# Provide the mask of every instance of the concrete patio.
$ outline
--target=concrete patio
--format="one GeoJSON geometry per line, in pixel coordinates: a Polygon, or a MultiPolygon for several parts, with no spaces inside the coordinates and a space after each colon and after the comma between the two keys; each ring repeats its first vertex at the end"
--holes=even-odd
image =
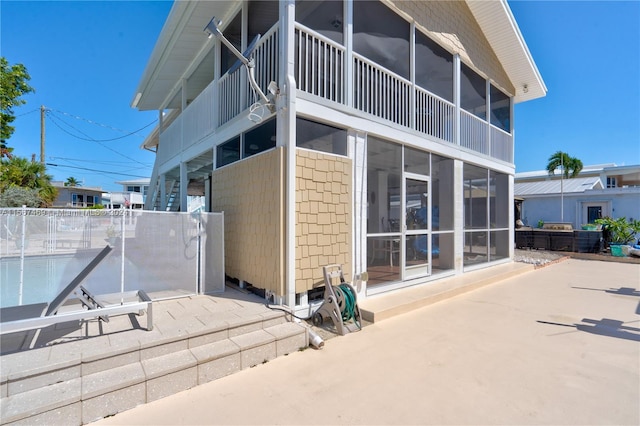
{"type": "Polygon", "coordinates": [[[99,425],[217,424],[431,424],[438,425],[543,424],[640,425],[640,265],[570,259],[528,273],[520,274],[453,298],[375,323],[362,331],[328,341],[322,350],[299,352],[139,407],[100,421],[99,425]]]}

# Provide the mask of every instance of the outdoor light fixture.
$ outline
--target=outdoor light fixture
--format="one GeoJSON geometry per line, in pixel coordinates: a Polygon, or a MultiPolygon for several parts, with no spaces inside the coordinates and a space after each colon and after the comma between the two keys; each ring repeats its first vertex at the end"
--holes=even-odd
{"type": "Polygon", "coordinates": [[[528,93],[529,89],[528,90],[528,85],[526,84],[524,84],[523,88],[523,92],[526,93],[528,93]]]}
{"type": "MultiPolygon", "coordinates": [[[[237,57],[241,64],[246,67],[248,76],[249,83],[260,99],[264,101],[264,105],[273,113],[275,110],[275,106],[271,99],[266,96],[255,80],[255,62],[252,55],[255,48],[260,38],[260,34],[258,34],[242,54],[236,48],[223,34],[218,27],[223,23],[214,16],[206,26],[203,31],[208,34],[208,38],[216,37],[237,57]]],[[[260,102],[256,102],[251,107],[251,112],[249,118],[253,121],[261,121],[262,117],[255,112],[263,107],[260,102]]],[[[272,81],[267,87],[273,98],[279,91],[276,83],[272,81]]],[[[233,65],[228,72],[230,73],[234,72],[237,66],[233,65]]]]}

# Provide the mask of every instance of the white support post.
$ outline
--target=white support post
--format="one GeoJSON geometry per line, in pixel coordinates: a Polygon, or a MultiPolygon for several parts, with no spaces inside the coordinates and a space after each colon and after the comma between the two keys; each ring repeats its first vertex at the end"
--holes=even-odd
{"type": "Polygon", "coordinates": [[[285,167],[286,171],[285,204],[285,260],[284,264],[285,290],[285,302],[291,309],[295,309],[296,296],[295,275],[295,258],[296,216],[295,211],[296,187],[296,85],[294,77],[295,69],[294,59],[295,39],[295,0],[286,0],[280,2],[280,68],[279,83],[284,97],[277,106],[277,130],[278,144],[286,147],[286,154],[285,167]]]}
{"type": "Polygon", "coordinates": [[[454,85],[453,90],[454,103],[455,107],[454,128],[454,142],[457,146],[461,144],[461,104],[460,106],[461,98],[461,86],[460,82],[461,74],[461,63],[459,54],[455,54],[453,57],[453,67],[454,71],[453,82],[454,85]]]}
{"type": "MultiPolygon", "coordinates": [[[[509,234],[509,242],[515,242],[515,217],[514,194],[514,176],[510,174],[508,177],[508,196],[507,200],[508,206],[508,212],[509,234]]],[[[509,258],[513,260],[514,252],[514,244],[509,244],[509,258]]]]}
{"type": "Polygon", "coordinates": [[[464,184],[463,169],[464,163],[460,160],[454,159],[454,181],[453,188],[454,210],[454,265],[456,274],[460,274],[463,272],[464,262],[464,241],[465,237],[464,232],[464,184]]]}
{"type": "Polygon", "coordinates": [[[179,187],[180,207],[180,211],[185,212],[187,211],[187,202],[188,180],[188,175],[187,164],[184,162],[180,162],[180,176],[179,187]]]}
{"type": "Polygon", "coordinates": [[[411,129],[416,129],[416,78],[415,61],[416,63],[415,45],[416,37],[415,39],[416,30],[415,26],[415,22],[411,22],[410,45],[410,79],[411,83],[410,100],[410,107],[409,105],[410,116],[409,125],[411,129]]]}
{"type": "Polygon", "coordinates": [[[18,305],[23,305],[23,296],[24,274],[25,246],[26,222],[26,205],[22,205],[22,215],[21,232],[20,239],[21,237],[20,252],[20,278],[18,299],[18,305]]]}
{"type": "Polygon", "coordinates": [[[120,215],[121,221],[120,231],[121,245],[121,305],[124,304],[124,299],[125,277],[125,220],[125,216],[127,213],[127,209],[123,207],[122,211],[122,215],[120,215]]]}
{"type": "Polygon", "coordinates": [[[353,253],[354,260],[352,274],[354,287],[357,292],[359,297],[365,297],[366,293],[366,285],[362,285],[362,273],[366,271],[367,267],[366,258],[367,255],[366,250],[366,230],[367,222],[366,218],[367,204],[367,190],[366,155],[366,134],[362,132],[349,131],[348,139],[350,150],[350,157],[353,158],[354,188],[354,197],[352,217],[354,218],[354,227],[352,244],[354,248],[353,253]]]}
{"type": "Polygon", "coordinates": [[[343,87],[346,106],[353,107],[353,99],[354,85],[355,83],[353,77],[353,1],[345,1],[343,6],[344,14],[343,24],[344,30],[345,52],[344,64],[343,87]]]}
{"type": "Polygon", "coordinates": [[[485,82],[485,92],[486,96],[485,117],[486,121],[485,128],[486,147],[487,151],[485,154],[491,156],[492,149],[491,126],[491,100],[490,91],[491,85],[490,80],[486,79],[485,82]]]}

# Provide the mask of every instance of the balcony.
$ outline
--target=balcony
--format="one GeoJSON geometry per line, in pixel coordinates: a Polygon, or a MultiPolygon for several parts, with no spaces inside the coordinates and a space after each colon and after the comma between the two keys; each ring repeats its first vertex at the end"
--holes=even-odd
{"type": "MultiPolygon", "coordinates": [[[[362,56],[355,53],[348,59],[345,47],[296,22],[295,27],[295,77],[298,91],[331,102],[349,107],[362,114],[429,136],[447,144],[455,144],[488,157],[513,164],[513,139],[512,135],[463,110],[458,114],[454,104],[437,96],[362,56]],[[347,68],[353,71],[347,76],[347,68]],[[347,67],[348,60],[352,66],[347,67]]],[[[223,125],[247,110],[258,99],[248,84],[244,69],[240,68],[230,74],[226,74],[209,85],[160,135],[160,146],[158,150],[158,165],[194,145],[223,125]]],[[[256,80],[264,92],[270,81],[278,81],[278,24],[261,38],[254,51],[256,80]]]]}

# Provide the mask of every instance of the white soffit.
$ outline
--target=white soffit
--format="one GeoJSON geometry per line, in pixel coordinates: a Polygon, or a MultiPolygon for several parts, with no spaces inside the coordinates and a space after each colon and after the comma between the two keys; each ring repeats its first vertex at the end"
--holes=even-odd
{"type": "MultiPolygon", "coordinates": [[[[205,55],[211,48],[214,40],[208,38],[204,31],[205,27],[214,16],[224,21],[229,19],[228,15],[237,10],[238,2],[231,0],[226,1],[219,0],[215,1],[175,1],[160,34],[132,99],[132,107],[142,110],[149,110],[170,108],[169,102],[182,78],[194,79],[199,77],[195,73],[194,62],[197,66],[196,59],[205,55]]],[[[209,69],[202,69],[197,72],[213,75],[213,63],[209,69]]]]}
{"type": "Polygon", "coordinates": [[[546,96],[547,89],[507,3],[506,0],[467,0],[467,4],[510,79],[516,90],[515,103],[527,101],[546,96]]]}

